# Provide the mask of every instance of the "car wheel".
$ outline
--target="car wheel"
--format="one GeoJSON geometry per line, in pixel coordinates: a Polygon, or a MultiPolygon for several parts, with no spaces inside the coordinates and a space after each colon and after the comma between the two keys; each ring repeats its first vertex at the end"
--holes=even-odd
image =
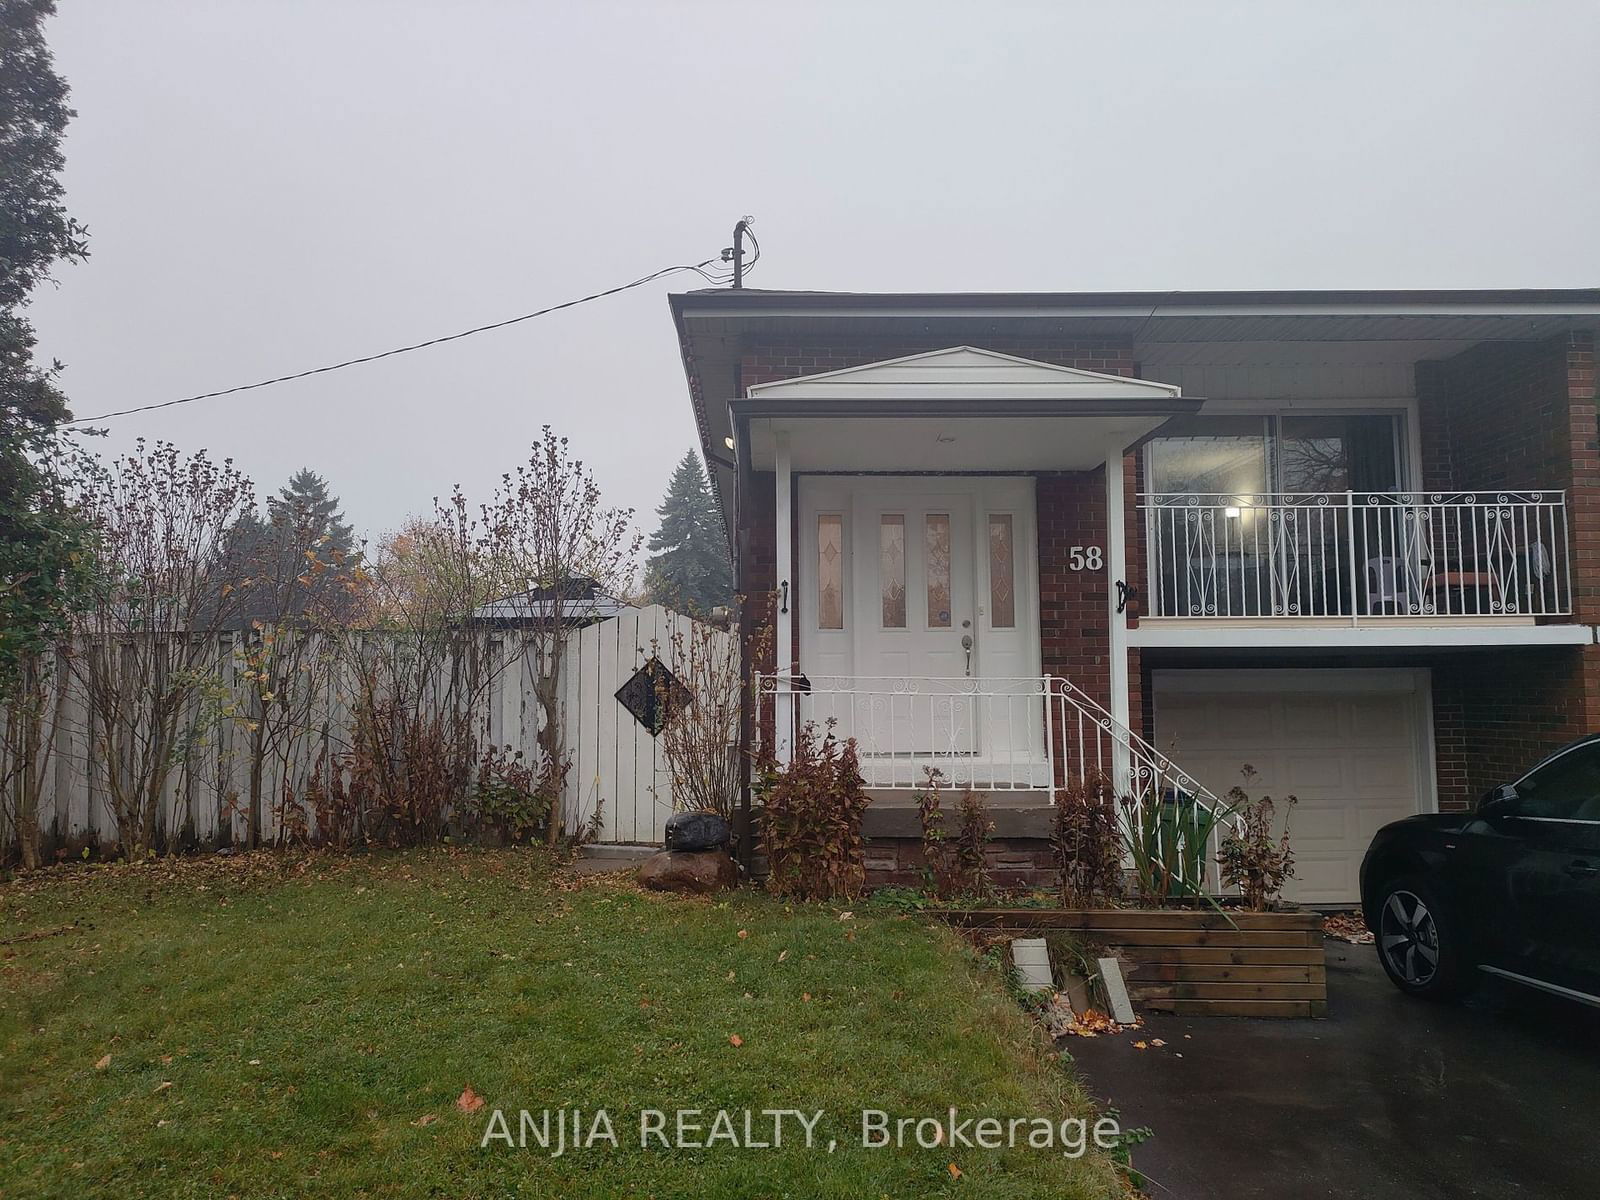
{"type": "Polygon", "coordinates": [[[1378,926],[1373,932],[1380,962],[1394,985],[1408,994],[1437,999],[1453,998],[1462,991],[1466,953],[1450,913],[1430,884],[1418,878],[1401,878],[1383,887],[1378,910],[1378,926]]]}

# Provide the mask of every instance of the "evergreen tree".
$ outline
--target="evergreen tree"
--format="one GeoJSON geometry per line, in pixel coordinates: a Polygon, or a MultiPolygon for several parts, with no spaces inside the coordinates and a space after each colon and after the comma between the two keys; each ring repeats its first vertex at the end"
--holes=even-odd
{"type": "Polygon", "coordinates": [[[650,552],[646,576],[646,594],[654,602],[678,611],[704,616],[717,606],[731,604],[733,596],[732,570],[720,516],[699,457],[691,449],[676,467],[661,505],[656,510],[661,523],[647,545],[650,552]]]}
{"type": "Polygon", "coordinates": [[[35,333],[24,312],[36,287],[50,278],[53,265],[87,256],[86,230],[63,209],[61,137],[71,116],[65,81],[57,74],[43,32],[43,21],[54,13],[54,0],[0,0],[0,267],[0,698],[12,694],[33,656],[63,635],[69,613],[84,602],[90,582],[88,532],[72,503],[70,478],[84,469],[84,455],[56,427],[70,415],[56,382],[59,365],[42,366],[34,360],[35,333]]]}
{"type": "Polygon", "coordinates": [[[353,565],[354,532],[339,510],[339,499],[331,494],[326,480],[308,468],[301,468],[267,503],[267,521],[263,521],[253,510],[242,515],[230,528],[224,555],[230,578],[245,591],[235,617],[242,627],[257,621],[266,624],[297,619],[313,609],[336,613],[349,609],[349,599],[334,586],[347,565],[353,565]],[[308,552],[324,567],[308,573],[308,552]]]}
{"type": "Polygon", "coordinates": [[[355,543],[352,527],[344,521],[337,497],[330,494],[327,480],[308,468],[301,468],[276,495],[268,499],[268,515],[274,528],[291,533],[293,541],[302,549],[326,535],[324,548],[349,553],[355,543]]]}

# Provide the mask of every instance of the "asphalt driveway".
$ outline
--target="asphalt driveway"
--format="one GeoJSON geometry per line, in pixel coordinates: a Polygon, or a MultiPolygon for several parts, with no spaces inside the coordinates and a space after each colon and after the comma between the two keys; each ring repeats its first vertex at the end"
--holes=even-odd
{"type": "Polygon", "coordinates": [[[1526,1197],[1553,1200],[1600,1195],[1600,1012],[1494,983],[1459,1007],[1407,999],[1387,983],[1371,947],[1328,942],[1330,1017],[1323,1021],[1149,1016],[1145,1029],[1130,1036],[1064,1040],[1095,1094],[1120,1109],[1125,1126],[1150,1126],[1155,1136],[1134,1151],[1134,1161],[1157,1200],[1297,1200],[1314,1197],[1413,1200],[1526,1197]],[[1167,1042],[1140,1052],[1130,1043],[1154,1038],[1167,1042]]]}

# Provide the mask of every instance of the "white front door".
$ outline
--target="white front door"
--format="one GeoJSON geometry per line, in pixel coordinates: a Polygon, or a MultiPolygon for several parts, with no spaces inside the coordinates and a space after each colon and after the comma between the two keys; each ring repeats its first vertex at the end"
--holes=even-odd
{"type": "Polygon", "coordinates": [[[813,691],[807,708],[818,719],[837,716],[841,735],[856,736],[865,753],[890,758],[930,754],[1013,759],[1041,752],[1042,717],[1035,723],[1027,694],[1038,689],[1038,635],[1032,478],[807,476],[801,478],[796,566],[800,669],[813,691]]]}

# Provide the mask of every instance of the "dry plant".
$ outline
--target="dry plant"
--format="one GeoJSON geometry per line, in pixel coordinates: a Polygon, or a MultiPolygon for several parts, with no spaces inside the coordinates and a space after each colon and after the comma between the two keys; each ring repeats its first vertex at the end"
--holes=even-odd
{"type": "Polygon", "coordinates": [[[732,820],[741,782],[738,743],[742,681],[737,641],[724,631],[698,621],[688,621],[686,633],[681,621],[670,637],[664,658],[654,642],[650,651],[671,672],[656,679],[657,703],[665,719],[658,740],[672,780],[672,804],[676,811],[705,811],[732,820]]]}
{"type": "MultiPolygon", "coordinates": [[[[1267,795],[1252,800],[1241,785],[1231,789],[1227,797],[1236,820],[1220,844],[1218,858],[1223,885],[1239,887],[1246,907],[1253,911],[1264,911],[1279,895],[1284,885],[1295,873],[1287,819],[1280,837],[1272,838],[1277,804],[1267,795]]],[[[1247,764],[1241,771],[1245,784],[1250,784],[1258,773],[1247,764]]],[[[1290,809],[1297,803],[1297,798],[1291,794],[1282,801],[1290,809]]]]}
{"type": "Polygon", "coordinates": [[[356,810],[333,823],[357,824],[365,837],[386,841],[426,840],[439,835],[452,811],[468,812],[474,775],[489,734],[488,704],[507,671],[529,669],[538,706],[537,762],[529,764],[549,806],[544,835],[553,844],[562,831],[561,786],[569,766],[559,670],[569,638],[594,618],[604,592],[621,592],[630,579],[640,539],[630,532],[631,510],[604,509],[589,470],[569,453],[568,443],[546,427],[527,462],[505,476],[490,502],[473,511],[460,489],[377,551],[361,574],[362,609],[375,631],[343,637],[341,660],[352,687],[353,745],[333,766],[349,779],[331,782],[327,794],[356,810]]]}
{"type": "Polygon", "coordinates": [[[225,540],[232,525],[255,507],[252,485],[228,460],[215,464],[203,451],[185,458],[168,442],[148,446],[141,438],[134,453],[115,459],[104,476],[87,480],[80,498],[82,510],[95,527],[102,579],[91,604],[78,620],[78,637],[69,660],[72,675],[82,691],[95,747],[96,783],[112,809],[123,854],[138,858],[154,851],[162,796],[172,773],[193,747],[200,715],[221,688],[221,653],[215,631],[228,628],[241,594],[229,574],[225,540]]]}
{"type": "Polygon", "coordinates": [[[862,821],[868,802],[859,768],[854,738],[841,743],[834,737],[832,720],[820,737],[814,723],[808,721],[796,734],[791,761],[781,766],[769,758],[760,765],[758,789],[763,799],[762,838],[770,862],[769,888],[778,894],[796,899],[817,900],[858,895],[865,882],[862,821]]]}
{"type": "Polygon", "coordinates": [[[1060,870],[1062,902],[1068,908],[1091,908],[1103,906],[1121,895],[1123,843],[1118,801],[1110,775],[1095,771],[1083,779],[1055,792],[1052,839],[1060,870]]]}

